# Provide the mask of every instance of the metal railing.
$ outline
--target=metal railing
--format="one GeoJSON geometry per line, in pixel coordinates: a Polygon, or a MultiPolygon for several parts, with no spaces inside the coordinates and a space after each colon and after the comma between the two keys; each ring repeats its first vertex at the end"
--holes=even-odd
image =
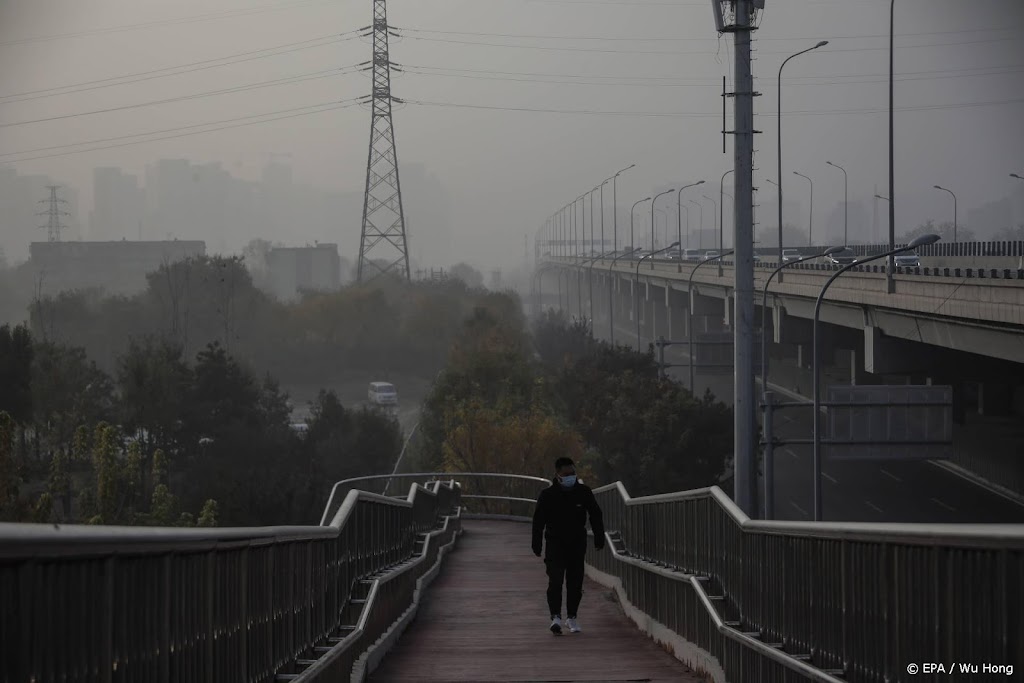
{"type": "Polygon", "coordinates": [[[718,487],[632,500],[620,483],[595,490],[611,542],[589,560],[596,569],[620,580],[633,606],[718,660],[728,681],[774,681],[805,680],[866,682],[913,681],[907,666],[929,662],[1001,663],[1024,671],[1024,525],[951,525],[772,522],[749,520],[718,487]]]}
{"type": "Polygon", "coordinates": [[[437,472],[376,475],[348,479],[335,483],[324,509],[321,524],[332,517],[346,492],[358,486],[383,491],[392,480],[396,480],[424,484],[454,478],[458,480],[460,488],[460,500],[464,509],[464,517],[484,516],[497,517],[525,518],[532,515],[532,509],[541,488],[551,485],[551,480],[535,476],[495,473],[464,473],[437,472]]]}
{"type": "MultiPolygon", "coordinates": [[[[101,681],[270,683],[281,669],[304,657],[342,627],[351,592],[361,579],[396,567],[413,556],[418,539],[440,525],[451,533],[446,517],[459,509],[459,488],[454,483],[432,484],[430,490],[413,483],[406,498],[389,498],[361,491],[349,491],[325,526],[197,529],[0,524],[0,683],[101,681]]],[[[359,642],[340,642],[334,657],[325,657],[321,670],[338,672],[337,663],[359,656],[360,647],[380,636],[411,596],[409,577],[377,586],[376,603],[384,608],[366,612],[360,623],[359,642]]],[[[327,680],[308,676],[302,680],[327,680]]]]}

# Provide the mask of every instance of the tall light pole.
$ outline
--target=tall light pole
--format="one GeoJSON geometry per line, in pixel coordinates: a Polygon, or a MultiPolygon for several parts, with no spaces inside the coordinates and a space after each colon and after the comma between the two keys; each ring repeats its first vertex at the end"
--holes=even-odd
{"type": "Polygon", "coordinates": [[[703,219],[703,206],[701,203],[691,199],[689,202],[697,206],[700,210],[699,221],[698,248],[702,248],[703,219]]]}
{"type": "Polygon", "coordinates": [[[821,482],[820,385],[821,366],[819,325],[820,309],[825,294],[830,286],[838,277],[852,268],[883,258],[892,261],[891,257],[898,253],[913,250],[921,246],[935,243],[941,238],[934,234],[927,234],[918,237],[903,247],[895,248],[883,253],[869,256],[861,260],[844,266],[831,276],[821,289],[815,303],[813,322],[813,471],[814,503],[814,521],[823,521],[821,482]]]}
{"type": "Polygon", "coordinates": [[[1024,180],[1024,176],[1019,175],[1015,173],[1010,173],[1009,176],[1020,180],[1024,180]]]}
{"type": "Polygon", "coordinates": [[[720,183],[719,216],[719,251],[723,250],[724,244],[722,235],[724,223],[724,182],[725,178],[728,174],[733,173],[735,169],[729,169],[721,176],[720,183]]]}
{"type": "Polygon", "coordinates": [[[697,186],[704,183],[704,179],[699,181],[682,186],[677,193],[677,211],[678,223],[677,227],[678,231],[678,241],[682,244],[681,216],[682,212],[681,209],[686,208],[687,212],[687,238],[686,247],[689,248],[689,217],[688,208],[682,206],[681,199],[681,193],[688,188],[697,186]]]}
{"type": "Polygon", "coordinates": [[[639,274],[640,266],[643,260],[648,258],[652,259],[652,269],[653,267],[653,257],[663,252],[679,246],[678,243],[674,243],[664,248],[650,253],[643,256],[637,260],[636,271],[636,281],[635,312],[637,327],[637,351],[640,352],[641,334],[640,328],[639,301],[639,274]]]}
{"type": "MultiPolygon", "coordinates": [[[[718,203],[711,196],[701,194],[703,198],[709,201],[713,204],[714,209],[712,214],[713,218],[713,231],[716,226],[714,224],[718,217],[718,203]]],[[[721,246],[721,230],[719,226],[719,246],[721,246]]]]}
{"type": "MultiPolygon", "coordinates": [[[[617,179],[619,175],[635,167],[635,163],[617,172],[612,178],[613,186],[613,234],[614,250],[618,251],[617,234],[617,179]]],[[[636,245],[629,245],[632,248],[636,245]]]]}
{"type": "MultiPolygon", "coordinates": [[[[673,188],[657,194],[653,197],[651,209],[651,231],[652,239],[651,244],[652,251],[654,251],[655,239],[655,228],[654,221],[655,219],[654,212],[657,199],[668,194],[677,191],[673,188]]],[[[653,258],[650,265],[652,270],[654,267],[653,258]]]]}
{"type": "MultiPolygon", "coordinates": [[[[778,106],[777,117],[777,151],[778,171],[776,183],[778,194],[778,264],[782,263],[783,240],[782,235],[782,200],[782,188],[781,184],[782,174],[782,73],[785,66],[791,59],[827,45],[829,41],[820,41],[814,46],[791,55],[785,59],[779,69],[777,89],[778,106]]],[[[780,282],[783,279],[780,273],[780,282]]]]}
{"type": "MultiPolygon", "coordinates": [[[[768,394],[769,370],[769,360],[767,334],[768,302],[767,298],[768,288],[773,278],[784,269],[804,262],[843,251],[844,247],[836,246],[827,249],[820,254],[800,258],[796,260],[784,263],[775,268],[765,281],[762,294],[761,349],[761,374],[762,396],[768,394]]],[[[774,508],[774,480],[773,443],[765,443],[763,468],[765,520],[772,519],[774,508]]],[[[766,425],[763,432],[767,435],[775,432],[766,425]]],[[[765,411],[765,419],[769,418],[770,413],[765,411]]],[[[763,402],[767,405],[767,396],[763,402]]]]}
{"type": "Polygon", "coordinates": [[[694,365],[693,342],[692,315],[692,311],[694,303],[693,282],[694,275],[699,268],[707,263],[718,261],[734,253],[733,250],[719,254],[718,256],[698,262],[691,271],[688,280],[688,294],[689,298],[687,316],[688,349],[689,365],[689,387],[691,394],[695,394],[694,385],[694,365]]]}
{"type": "MultiPolygon", "coordinates": [[[[891,0],[890,9],[889,80],[889,197],[888,217],[889,250],[895,249],[894,166],[894,14],[895,0],[891,0]]],[[[887,292],[891,294],[895,292],[894,272],[895,268],[894,258],[886,261],[887,292]]]]}
{"type": "Polygon", "coordinates": [[[630,236],[631,234],[631,242],[630,247],[636,251],[637,246],[635,242],[634,222],[633,222],[635,210],[636,206],[644,202],[651,200],[651,196],[637,201],[634,203],[631,209],[630,223],[631,229],[630,236]]]}
{"type": "Polygon", "coordinates": [[[953,197],[954,207],[953,236],[953,240],[954,244],[957,243],[957,225],[958,221],[957,198],[955,194],[949,189],[937,185],[933,185],[934,189],[942,190],[948,193],[953,197]]]}
{"type": "Polygon", "coordinates": [[[830,161],[826,161],[827,165],[829,165],[839,169],[844,173],[844,235],[843,244],[849,246],[848,233],[848,178],[847,171],[841,166],[830,161]]]}
{"type": "Polygon", "coordinates": [[[668,232],[668,215],[666,211],[660,209],[656,209],[656,213],[661,216],[664,220],[664,228],[662,235],[665,239],[665,243],[668,244],[667,230],[668,232]]]}
{"type": "Polygon", "coordinates": [[[614,347],[614,305],[613,301],[614,295],[614,285],[618,278],[612,278],[612,272],[615,265],[618,260],[627,256],[631,256],[641,249],[638,247],[631,247],[631,249],[615,256],[609,268],[609,320],[610,342],[614,347]]]}
{"type": "Polygon", "coordinates": [[[808,246],[813,246],[813,182],[810,177],[795,171],[792,173],[808,180],[810,184],[810,196],[809,227],[809,239],[808,246]]]}

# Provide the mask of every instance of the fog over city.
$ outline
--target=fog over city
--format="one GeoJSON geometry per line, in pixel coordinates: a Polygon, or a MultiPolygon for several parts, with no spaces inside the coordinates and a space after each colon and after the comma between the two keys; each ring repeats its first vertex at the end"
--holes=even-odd
{"type": "MultiPolygon", "coordinates": [[[[35,216],[53,183],[68,202],[64,240],[205,240],[209,253],[238,253],[254,238],[292,246],[336,241],[344,263],[355,263],[358,252],[369,129],[369,79],[371,4],[368,0],[1,0],[0,7],[0,243],[9,264],[26,260],[30,241],[46,241],[45,217],[35,216]]],[[[481,269],[520,269],[533,254],[533,236],[548,216],[622,167],[637,164],[618,181],[620,238],[628,228],[628,204],[655,191],[704,178],[717,201],[719,177],[732,166],[732,139],[722,154],[722,76],[732,85],[731,37],[716,34],[709,3],[701,0],[393,0],[388,8],[392,37],[394,119],[411,259],[425,269],[466,261],[481,269]]],[[[1024,223],[1024,183],[1008,175],[1024,172],[1024,40],[1024,5],[1018,0],[902,0],[896,4],[896,182],[898,235],[928,221],[952,221],[951,197],[932,188],[937,184],[957,192],[960,226],[982,240],[1024,223]]],[[[851,243],[882,240],[885,221],[877,222],[874,194],[887,194],[888,4],[880,0],[771,0],[755,39],[756,148],[757,223],[775,227],[774,188],[777,71],[786,56],[826,39],[829,44],[785,68],[783,116],[785,223],[807,231],[808,185],[794,170],[813,178],[815,242],[836,241],[842,233],[843,177],[827,160],[849,171],[851,243]]],[[[605,191],[606,231],[612,223],[610,185],[605,191]]],[[[713,229],[713,212],[707,203],[703,227],[713,229]]]]}

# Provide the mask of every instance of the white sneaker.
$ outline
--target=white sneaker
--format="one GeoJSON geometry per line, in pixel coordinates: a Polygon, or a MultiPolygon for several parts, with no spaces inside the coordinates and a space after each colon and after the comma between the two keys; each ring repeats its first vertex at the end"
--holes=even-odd
{"type": "Polygon", "coordinates": [[[579,624],[577,619],[575,617],[566,619],[566,624],[569,629],[570,633],[580,633],[582,629],[579,624]]]}
{"type": "Polygon", "coordinates": [[[552,618],[552,622],[550,626],[550,629],[553,634],[560,635],[562,632],[562,622],[560,616],[554,615],[552,618]]]}

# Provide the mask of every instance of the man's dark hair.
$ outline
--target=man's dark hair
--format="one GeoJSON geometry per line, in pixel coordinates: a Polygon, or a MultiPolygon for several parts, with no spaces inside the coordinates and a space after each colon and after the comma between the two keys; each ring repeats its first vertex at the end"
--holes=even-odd
{"type": "Polygon", "coordinates": [[[574,461],[570,458],[566,457],[559,457],[555,462],[555,470],[557,471],[566,466],[575,467],[574,461]]]}

